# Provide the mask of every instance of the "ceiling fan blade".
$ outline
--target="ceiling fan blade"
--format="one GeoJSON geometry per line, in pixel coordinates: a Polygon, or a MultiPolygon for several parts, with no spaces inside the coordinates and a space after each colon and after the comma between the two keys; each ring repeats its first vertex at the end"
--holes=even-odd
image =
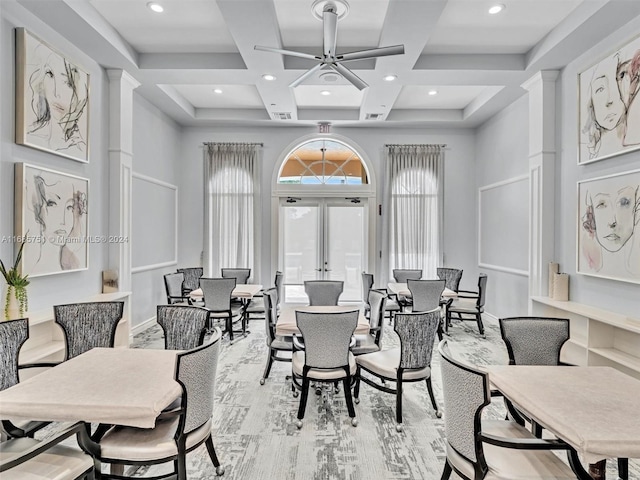
{"type": "Polygon", "coordinates": [[[330,67],[335,70],[339,73],[350,82],[357,88],[361,90],[368,87],[368,84],[361,79],[354,73],[346,67],[339,63],[330,64],[330,67]]]}
{"type": "Polygon", "coordinates": [[[294,88],[301,84],[302,82],[311,76],[325,65],[324,63],[320,63],[310,69],[295,80],[289,85],[290,88],[294,88]]]}
{"type": "Polygon", "coordinates": [[[325,57],[335,57],[336,53],[335,49],[337,40],[337,13],[331,9],[327,10],[325,6],[323,13],[323,52],[325,57]]]}
{"type": "Polygon", "coordinates": [[[335,60],[342,61],[347,61],[371,58],[394,55],[404,54],[404,45],[397,45],[395,46],[384,47],[378,48],[365,50],[342,54],[337,56],[335,60]]]}
{"type": "Polygon", "coordinates": [[[322,60],[322,58],[314,55],[302,52],[299,52],[281,49],[256,45],[254,47],[255,50],[262,51],[277,53],[284,55],[293,56],[299,57],[311,60],[322,60]]]}

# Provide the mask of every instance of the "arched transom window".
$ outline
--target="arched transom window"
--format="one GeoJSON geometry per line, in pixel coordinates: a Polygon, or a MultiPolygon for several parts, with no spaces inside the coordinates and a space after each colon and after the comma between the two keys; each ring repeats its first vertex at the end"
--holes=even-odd
{"type": "Polygon", "coordinates": [[[354,150],[345,144],[338,141],[326,139],[316,139],[302,144],[290,153],[282,166],[278,180],[278,184],[335,185],[365,185],[369,183],[365,164],[354,150]]]}

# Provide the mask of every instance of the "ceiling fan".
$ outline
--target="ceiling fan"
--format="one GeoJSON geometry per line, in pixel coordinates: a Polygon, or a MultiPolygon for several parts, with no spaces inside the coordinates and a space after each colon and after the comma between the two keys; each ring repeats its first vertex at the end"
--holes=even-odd
{"type": "MultiPolygon", "coordinates": [[[[398,45],[351,52],[338,55],[336,51],[338,11],[336,3],[332,1],[325,1],[322,13],[323,29],[323,55],[316,55],[300,52],[256,45],[255,50],[271,52],[313,60],[320,61],[317,65],[307,71],[291,83],[290,87],[294,88],[321,69],[327,66],[341,75],[360,90],[369,87],[367,83],[341,63],[355,60],[366,59],[393,55],[404,54],[404,45],[398,45]]],[[[347,3],[343,1],[339,3],[347,3]]]]}

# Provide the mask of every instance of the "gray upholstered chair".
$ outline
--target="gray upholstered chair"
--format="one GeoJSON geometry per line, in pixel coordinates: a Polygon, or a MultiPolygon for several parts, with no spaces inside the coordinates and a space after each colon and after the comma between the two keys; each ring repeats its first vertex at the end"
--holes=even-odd
{"type": "MultiPolygon", "coordinates": [[[[374,275],[362,271],[362,299],[365,310],[365,316],[369,316],[370,305],[369,304],[369,291],[373,288],[374,282],[374,275]]],[[[379,291],[384,291],[387,295],[384,308],[384,314],[391,319],[394,313],[400,311],[401,309],[396,296],[387,294],[386,289],[379,289],[379,291]]]]}
{"type": "Polygon", "coordinates": [[[452,314],[457,314],[459,320],[476,320],[480,334],[484,336],[484,327],[481,314],[484,312],[486,294],[487,274],[480,274],[478,282],[478,291],[459,290],[458,296],[446,307],[446,312],[445,331],[447,331],[451,323],[452,314]]]}
{"type": "MultiPolygon", "coordinates": [[[[254,318],[265,318],[267,308],[264,296],[264,290],[261,293],[252,297],[245,310],[245,312],[249,319],[254,318]]],[[[277,313],[279,300],[278,295],[278,288],[281,288],[282,284],[282,276],[281,272],[277,271],[274,279],[275,297],[273,302],[277,313]],[[281,287],[277,287],[279,283],[281,287]]]]}
{"type": "Polygon", "coordinates": [[[188,304],[190,301],[190,296],[183,294],[184,273],[169,273],[164,275],[164,281],[167,299],[167,304],[177,304],[175,303],[188,304]]]}
{"type": "Polygon", "coordinates": [[[217,319],[225,319],[225,333],[228,333],[231,342],[234,338],[234,333],[242,333],[246,336],[246,325],[242,306],[232,305],[231,300],[231,295],[236,284],[236,278],[208,278],[204,277],[200,279],[200,287],[203,293],[204,306],[209,312],[209,318],[211,322],[217,319]],[[233,327],[233,318],[242,318],[242,330],[238,332],[234,332],[233,327]]]}
{"type": "MultiPolygon", "coordinates": [[[[181,405],[173,410],[165,411],[159,416],[154,429],[146,429],[118,426],[111,428],[100,439],[90,438],[85,429],[80,437],[80,443],[95,459],[97,471],[102,462],[123,465],[147,465],[171,462],[178,479],[186,479],[186,454],[195,448],[204,443],[218,475],[222,475],[224,471],[217,457],[212,439],[212,416],[214,405],[214,393],[221,335],[220,329],[215,328],[212,337],[205,345],[176,354],[175,380],[182,387],[181,405]]],[[[124,477],[101,474],[104,479],[124,477]]]]}
{"type": "Polygon", "coordinates": [[[207,330],[209,315],[209,311],[202,307],[183,305],[159,305],[157,308],[157,322],[162,328],[164,333],[165,349],[172,350],[188,350],[203,344],[207,330]]]}
{"type": "Polygon", "coordinates": [[[310,382],[324,382],[335,383],[342,380],[348,412],[353,426],[357,426],[357,422],[351,392],[354,383],[356,371],[356,363],[354,355],[349,351],[352,337],[358,322],[359,310],[336,313],[305,312],[296,311],[297,326],[301,333],[304,341],[304,350],[298,350],[300,345],[296,336],[294,336],[294,351],[292,355],[292,388],[295,393],[297,388],[302,391],[297,418],[297,427],[302,429],[302,421],[304,417],[310,382]]]}
{"type": "Polygon", "coordinates": [[[309,296],[309,305],[314,306],[334,306],[338,304],[338,300],[344,289],[344,281],[322,280],[311,280],[304,282],[305,293],[309,296]]]}
{"type": "Polygon", "coordinates": [[[441,314],[441,320],[439,324],[437,332],[439,340],[442,340],[443,330],[442,326],[443,322],[444,313],[441,307],[442,303],[442,293],[445,287],[445,280],[419,280],[407,279],[408,288],[411,292],[412,303],[411,308],[412,312],[425,312],[440,308],[441,314]]]}
{"type": "Polygon", "coordinates": [[[406,283],[408,279],[418,280],[422,278],[422,269],[393,269],[393,277],[397,283],[406,283]]]}
{"type": "Polygon", "coordinates": [[[281,301],[283,297],[283,290],[282,292],[283,284],[283,273],[280,271],[276,271],[275,276],[274,284],[277,292],[276,299],[276,309],[278,313],[280,311],[280,307],[281,301]]]}
{"type": "Polygon", "coordinates": [[[459,286],[463,272],[463,270],[461,269],[438,267],[436,272],[439,279],[445,280],[445,288],[453,291],[457,293],[459,289],[459,286]]]}
{"type": "Polygon", "coordinates": [[[193,290],[199,288],[199,281],[203,274],[203,267],[189,267],[187,268],[181,268],[177,269],[177,273],[183,273],[184,277],[183,286],[183,295],[187,295],[193,290]]]}
{"type": "Polygon", "coordinates": [[[268,378],[272,365],[274,361],[291,362],[291,356],[282,356],[277,354],[280,352],[292,352],[293,349],[291,337],[278,336],[275,332],[277,319],[277,288],[270,288],[264,292],[265,314],[265,319],[266,341],[268,347],[267,362],[260,384],[264,385],[266,378],[268,378]]]}
{"type": "Polygon", "coordinates": [[[383,326],[384,308],[387,298],[386,293],[378,290],[370,290],[368,300],[370,307],[369,321],[370,325],[369,331],[365,334],[358,334],[354,335],[355,339],[355,345],[350,349],[355,356],[380,351],[383,334],[384,324],[383,326]]]}
{"type": "Polygon", "coordinates": [[[65,360],[73,358],[95,347],[113,347],[115,342],[116,329],[123,315],[124,301],[116,302],[94,302],[57,305],[53,306],[55,322],[63,329],[66,347],[65,360]]]}
{"type": "Polygon", "coordinates": [[[84,479],[89,480],[94,478],[94,464],[93,459],[79,448],[58,444],[85,428],[80,424],[75,424],[66,428],[42,441],[31,438],[14,438],[0,442],[0,479],[5,480],[77,480],[84,479]]]}
{"type": "Polygon", "coordinates": [[[446,442],[446,460],[441,480],[448,480],[453,471],[466,480],[499,479],[575,479],[576,477],[567,464],[547,449],[569,449],[569,445],[557,440],[545,440],[535,438],[523,427],[512,421],[481,418],[483,408],[491,403],[488,374],[455,360],[450,353],[445,339],[439,345],[445,415],[444,419],[446,442]]]}
{"type": "Polygon", "coordinates": [[[441,417],[434,395],[431,380],[431,361],[437,329],[440,322],[440,311],[437,309],[430,312],[416,313],[398,313],[395,317],[394,329],[400,338],[400,347],[357,356],[356,361],[358,369],[355,391],[356,404],[358,400],[361,380],[379,390],[396,395],[396,431],[402,431],[402,396],[404,383],[408,382],[425,381],[430,398],[437,417],[441,417]],[[363,371],[382,381],[396,382],[396,388],[391,388],[363,375],[363,371]]]}
{"type": "Polygon", "coordinates": [[[236,284],[247,284],[251,274],[251,268],[221,268],[221,274],[222,278],[236,278],[236,284]]]}

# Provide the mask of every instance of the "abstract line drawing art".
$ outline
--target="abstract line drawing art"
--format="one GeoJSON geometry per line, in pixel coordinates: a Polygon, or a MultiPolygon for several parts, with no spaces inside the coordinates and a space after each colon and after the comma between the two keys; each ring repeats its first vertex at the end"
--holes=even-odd
{"type": "Polygon", "coordinates": [[[88,196],[89,180],[84,178],[31,165],[16,162],[15,173],[15,223],[16,241],[26,243],[21,264],[22,273],[33,277],[88,269],[88,196]]]}
{"type": "Polygon", "coordinates": [[[640,235],[638,231],[640,220],[640,170],[637,170],[578,182],[579,209],[578,224],[577,272],[590,275],[640,284],[640,235]]]}
{"type": "Polygon", "coordinates": [[[640,36],[623,47],[613,52],[588,69],[578,75],[579,100],[579,146],[578,163],[583,164],[611,157],[640,148],[640,101],[637,97],[640,90],[640,36]]]}
{"type": "Polygon", "coordinates": [[[85,163],[89,161],[88,135],[89,123],[89,74],[68,58],[22,28],[16,28],[16,143],[39,149],[85,163]]]}

